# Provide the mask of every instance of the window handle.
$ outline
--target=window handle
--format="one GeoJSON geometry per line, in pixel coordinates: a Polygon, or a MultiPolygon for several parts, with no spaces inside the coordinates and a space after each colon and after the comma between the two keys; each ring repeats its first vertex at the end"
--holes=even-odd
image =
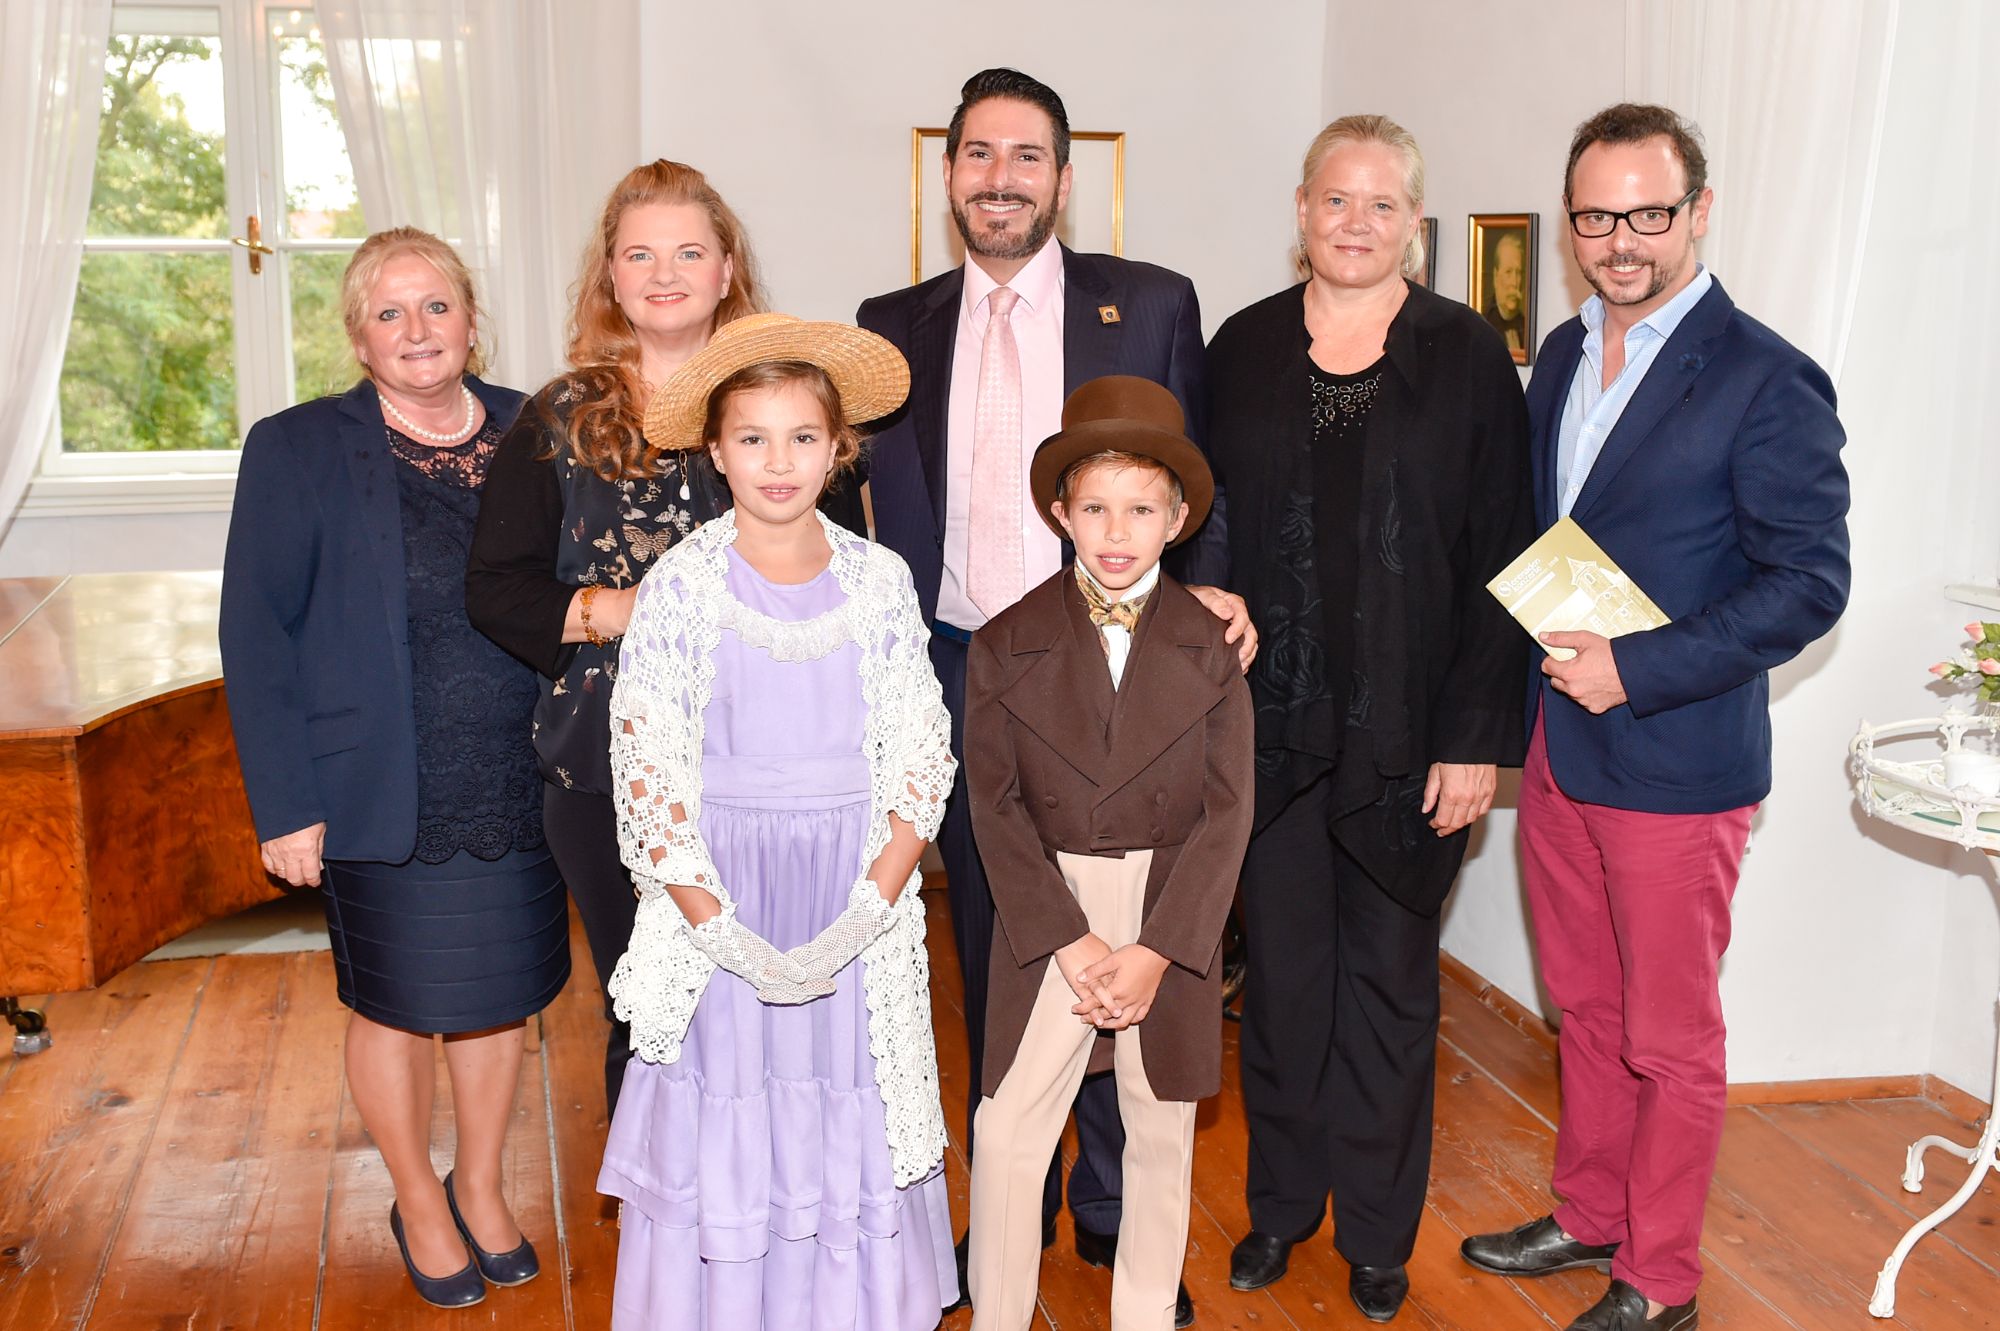
{"type": "Polygon", "coordinates": [[[262,256],[273,255],[277,252],[271,247],[262,243],[260,217],[254,213],[246,218],[247,237],[232,237],[232,244],[248,250],[249,270],[252,276],[260,275],[262,270],[262,256]]]}

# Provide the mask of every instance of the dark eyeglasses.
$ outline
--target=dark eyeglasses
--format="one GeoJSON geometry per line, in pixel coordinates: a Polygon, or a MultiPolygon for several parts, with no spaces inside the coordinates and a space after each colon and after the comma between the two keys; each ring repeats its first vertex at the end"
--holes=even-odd
{"type": "Polygon", "coordinates": [[[1699,189],[1690,190],[1680,201],[1669,207],[1656,206],[1620,212],[1592,211],[1572,211],[1568,213],[1571,226],[1577,236],[1587,238],[1603,238],[1612,235],[1621,219],[1635,235],[1660,235],[1671,229],[1676,214],[1697,196],[1699,189]]]}

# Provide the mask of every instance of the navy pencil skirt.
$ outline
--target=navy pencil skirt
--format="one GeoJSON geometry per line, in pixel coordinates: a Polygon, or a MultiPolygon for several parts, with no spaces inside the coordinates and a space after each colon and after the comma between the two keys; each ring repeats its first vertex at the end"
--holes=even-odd
{"type": "Polygon", "coordinates": [[[437,865],[414,859],[400,865],[346,861],[324,864],[323,895],[341,1003],[382,1025],[420,1033],[462,1033],[511,1024],[539,1012],[560,992],[570,975],[567,898],[562,879],[546,846],[486,861],[464,851],[437,865]]]}

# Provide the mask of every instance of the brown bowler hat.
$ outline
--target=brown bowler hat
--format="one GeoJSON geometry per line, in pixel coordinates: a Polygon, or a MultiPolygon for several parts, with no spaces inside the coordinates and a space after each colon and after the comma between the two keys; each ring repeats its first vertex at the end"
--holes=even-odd
{"type": "Polygon", "coordinates": [[[1063,407],[1061,431],[1042,442],[1033,456],[1030,474],[1031,497],[1042,519],[1063,539],[1069,539],[1051,511],[1062,475],[1075,461],[1108,451],[1127,452],[1150,458],[1170,470],[1180,482],[1189,514],[1172,546],[1190,538],[1204,521],[1213,501],[1214,481],[1203,452],[1185,434],[1184,412],[1172,391],[1155,382],[1138,376],[1112,375],[1089,380],[1070,394],[1063,407]]]}

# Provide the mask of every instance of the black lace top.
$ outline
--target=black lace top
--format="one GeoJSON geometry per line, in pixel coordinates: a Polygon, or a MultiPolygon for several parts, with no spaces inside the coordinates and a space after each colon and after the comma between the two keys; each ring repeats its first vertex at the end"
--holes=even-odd
{"type": "Polygon", "coordinates": [[[543,779],[571,790],[610,794],[609,703],[616,677],[620,639],[598,645],[562,642],[569,607],[579,587],[627,588],[639,583],[662,554],[726,506],[727,492],[704,453],[665,453],[653,475],[607,480],[576,458],[565,437],[570,415],[583,400],[584,385],[565,376],[554,380],[530,400],[498,447],[467,575],[470,614],[483,631],[542,676],[541,696],[534,713],[533,736],[543,779]]]}
{"type": "Polygon", "coordinates": [[[1372,693],[1354,648],[1360,539],[1362,454],[1365,426],[1381,382],[1381,360],[1357,373],[1335,376],[1310,363],[1303,408],[1311,419],[1310,447],[1293,458],[1291,483],[1280,502],[1276,557],[1260,563],[1263,646],[1249,676],[1255,708],[1259,774],[1266,779],[1289,777],[1285,784],[1295,791],[1340,760],[1352,734],[1365,733],[1372,693]]]}
{"type": "Polygon", "coordinates": [[[534,674],[473,628],[465,613],[465,570],[486,471],[503,432],[491,418],[473,437],[458,445],[432,446],[387,428],[389,448],[396,462],[407,574],[407,608],[418,763],[417,859],[439,864],[463,849],[486,861],[542,844],[541,791],[531,736],[531,718],[540,692],[534,674]]]}

